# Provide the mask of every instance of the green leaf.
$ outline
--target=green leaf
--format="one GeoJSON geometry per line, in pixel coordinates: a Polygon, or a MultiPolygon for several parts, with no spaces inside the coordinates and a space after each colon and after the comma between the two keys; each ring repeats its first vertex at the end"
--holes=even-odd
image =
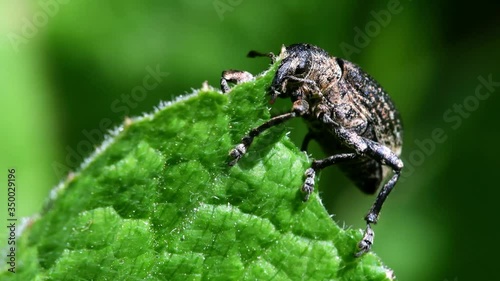
{"type": "Polygon", "coordinates": [[[300,187],[310,160],[287,138],[285,126],[271,129],[256,139],[246,155],[233,167],[228,166],[228,151],[235,146],[246,132],[269,118],[266,90],[276,70],[276,65],[252,82],[239,85],[226,95],[207,87],[174,102],[162,105],[153,114],[126,120],[82,166],[79,171],[71,175],[53,191],[47,206],[38,219],[31,221],[17,242],[18,252],[15,275],[5,271],[0,277],[22,280],[315,280],[391,280],[391,272],[372,252],[355,259],[356,245],[363,234],[358,230],[344,230],[335,224],[315,193],[306,204],[301,199],[300,187]]]}

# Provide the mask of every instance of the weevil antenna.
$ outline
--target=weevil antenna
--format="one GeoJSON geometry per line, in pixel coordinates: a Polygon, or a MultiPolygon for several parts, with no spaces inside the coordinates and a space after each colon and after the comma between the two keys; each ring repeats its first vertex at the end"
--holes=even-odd
{"type": "Polygon", "coordinates": [[[271,63],[274,63],[276,61],[276,57],[273,52],[265,53],[260,52],[253,50],[251,50],[247,55],[247,57],[251,58],[260,57],[269,57],[271,59],[271,63]]]}

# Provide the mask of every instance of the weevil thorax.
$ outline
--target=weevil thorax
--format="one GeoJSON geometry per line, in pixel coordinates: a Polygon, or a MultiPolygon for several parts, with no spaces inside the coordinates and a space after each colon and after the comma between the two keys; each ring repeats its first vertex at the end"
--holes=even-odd
{"type": "Polygon", "coordinates": [[[326,91],[328,88],[333,86],[342,77],[342,70],[336,59],[332,57],[325,51],[315,46],[307,44],[295,44],[287,47],[283,46],[277,59],[281,61],[280,65],[272,82],[271,88],[272,101],[277,97],[284,98],[292,98],[292,100],[303,99],[309,100],[319,96],[320,92],[326,91]]]}

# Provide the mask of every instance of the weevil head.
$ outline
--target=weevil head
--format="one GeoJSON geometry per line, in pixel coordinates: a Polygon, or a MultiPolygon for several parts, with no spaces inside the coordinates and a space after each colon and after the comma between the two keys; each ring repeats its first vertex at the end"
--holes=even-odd
{"type": "Polygon", "coordinates": [[[338,75],[340,77],[341,72],[340,68],[334,59],[325,51],[315,46],[308,44],[295,44],[287,47],[283,46],[280,54],[276,59],[281,61],[270,88],[271,102],[273,102],[277,97],[284,98],[300,99],[303,95],[315,94],[311,92],[320,90],[327,86],[334,78],[338,75]],[[333,72],[335,77],[327,77],[324,75],[332,76],[333,72]]]}

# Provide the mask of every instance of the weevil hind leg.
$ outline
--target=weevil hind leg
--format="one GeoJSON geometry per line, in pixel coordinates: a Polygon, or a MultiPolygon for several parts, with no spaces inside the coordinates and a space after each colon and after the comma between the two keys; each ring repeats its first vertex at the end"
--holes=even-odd
{"type": "Polygon", "coordinates": [[[380,161],[381,163],[390,167],[393,171],[393,176],[387,181],[379,192],[373,205],[368,213],[365,217],[366,223],[375,223],[378,221],[378,217],[382,207],[386,199],[396,184],[399,178],[401,171],[403,168],[403,163],[401,159],[393,152],[390,149],[383,145],[370,140],[364,140],[368,146],[368,150],[366,152],[372,159],[380,161]]]}
{"type": "Polygon", "coordinates": [[[358,244],[359,251],[354,255],[357,257],[361,256],[369,251],[374,241],[374,232],[371,228],[371,224],[377,224],[379,214],[383,204],[387,197],[394,187],[400,175],[400,170],[395,172],[391,178],[383,187],[377,196],[375,202],[368,213],[365,217],[365,220],[367,224],[362,240],[358,244]]]}
{"type": "Polygon", "coordinates": [[[361,136],[338,125],[327,116],[323,116],[323,121],[328,124],[332,125],[334,133],[342,142],[355,151],[356,154],[371,158],[383,165],[389,166],[393,171],[394,173],[392,177],[382,188],[379,192],[374,203],[365,218],[367,225],[364,236],[358,245],[360,251],[355,255],[359,256],[369,251],[373,243],[374,233],[370,225],[377,223],[379,214],[385,201],[397,182],[403,166],[403,162],[394,152],[384,145],[361,136]]]}
{"type": "Polygon", "coordinates": [[[374,237],[374,233],[370,226],[372,224],[376,224],[382,207],[390,192],[392,191],[398,180],[403,166],[403,162],[395,153],[385,146],[370,140],[364,139],[368,149],[364,152],[373,159],[377,160],[386,165],[392,168],[394,173],[392,177],[387,181],[379,192],[373,204],[365,218],[367,225],[363,239],[359,242],[358,246],[360,250],[355,256],[360,256],[369,251],[373,243],[374,237]]]}
{"type": "Polygon", "coordinates": [[[233,83],[238,84],[250,81],[255,77],[250,73],[246,71],[234,70],[226,70],[222,72],[220,85],[221,83],[221,92],[226,93],[230,91],[229,83],[233,83]]]}

